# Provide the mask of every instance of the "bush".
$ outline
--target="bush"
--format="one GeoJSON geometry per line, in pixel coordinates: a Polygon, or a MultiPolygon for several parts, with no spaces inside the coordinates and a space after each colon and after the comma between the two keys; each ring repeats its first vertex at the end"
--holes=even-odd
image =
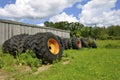
{"type": "Polygon", "coordinates": [[[4,62],[0,59],[0,67],[1,69],[4,65],[4,62]]]}
{"type": "Polygon", "coordinates": [[[18,64],[21,65],[27,65],[31,67],[33,69],[35,69],[36,67],[36,69],[40,66],[42,65],[42,61],[36,57],[35,53],[31,52],[33,51],[27,50],[26,52],[19,55],[17,55],[17,58],[16,56],[18,64]]]}
{"type": "Polygon", "coordinates": [[[120,48],[120,45],[117,45],[109,43],[110,44],[105,45],[105,48],[120,48]]]}

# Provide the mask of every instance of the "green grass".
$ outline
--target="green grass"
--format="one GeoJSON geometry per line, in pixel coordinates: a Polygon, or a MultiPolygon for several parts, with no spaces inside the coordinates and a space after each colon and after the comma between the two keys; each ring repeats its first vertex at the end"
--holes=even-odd
{"type": "MultiPolygon", "coordinates": [[[[12,77],[16,80],[120,80],[120,41],[118,40],[106,40],[104,41],[97,41],[98,48],[97,49],[93,49],[89,48],[90,49],[83,48],[80,50],[68,50],[64,51],[62,60],[59,62],[54,64],[48,69],[39,73],[40,74],[32,74],[35,72],[29,72],[17,73],[13,75],[12,77]],[[68,64],[64,64],[62,63],[67,62],[68,60],[68,64]]],[[[10,62],[14,62],[14,59],[10,59],[13,60],[10,62]]]]}
{"type": "Polygon", "coordinates": [[[119,48],[120,50],[120,40],[97,40],[97,42],[96,42],[99,48],[119,48]]]}

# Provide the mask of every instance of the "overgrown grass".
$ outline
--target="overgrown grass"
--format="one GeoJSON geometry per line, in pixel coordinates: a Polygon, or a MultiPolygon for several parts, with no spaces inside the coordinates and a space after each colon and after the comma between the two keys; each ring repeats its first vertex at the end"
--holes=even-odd
{"type": "MultiPolygon", "coordinates": [[[[54,64],[48,69],[44,71],[37,74],[31,73],[27,72],[29,73],[24,72],[24,73],[15,74],[15,75],[11,77],[14,78],[16,80],[120,80],[120,47],[120,41],[118,40],[107,40],[102,41],[97,41],[98,48],[97,49],[93,49],[89,48],[90,49],[84,48],[83,48],[80,50],[68,50],[64,51],[62,60],[59,62],[54,64]],[[64,64],[64,62],[69,62],[66,64],[64,64]],[[110,43],[110,47],[109,45],[110,43]]],[[[13,57],[9,57],[11,58],[11,60],[10,62],[13,66],[16,61],[13,57]],[[13,65],[11,62],[14,62],[13,65]]],[[[0,60],[2,58],[1,56],[0,60]]],[[[8,63],[3,63],[6,64],[8,63]]]]}
{"type": "Polygon", "coordinates": [[[5,53],[3,54],[1,50],[0,53],[0,68],[1,68],[8,71],[16,71],[16,68],[14,67],[18,66],[27,65],[25,66],[30,66],[33,71],[36,71],[38,67],[40,67],[42,65],[42,61],[36,57],[34,53],[33,52],[28,50],[28,51],[25,52],[27,53],[20,53],[20,51],[16,57],[15,59],[12,55],[5,53]]]}
{"type": "Polygon", "coordinates": [[[115,49],[118,48],[119,50],[120,46],[120,40],[97,40],[97,42],[96,42],[99,48],[112,48],[110,49],[115,48],[115,49]]]}

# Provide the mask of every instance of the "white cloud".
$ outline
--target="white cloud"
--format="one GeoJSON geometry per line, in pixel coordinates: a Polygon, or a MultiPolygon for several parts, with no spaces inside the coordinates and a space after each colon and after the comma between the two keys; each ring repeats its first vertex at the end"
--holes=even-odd
{"type": "Polygon", "coordinates": [[[0,17],[10,18],[17,19],[40,19],[45,17],[54,15],[60,13],[58,12],[62,12],[62,10],[68,7],[70,7],[75,3],[79,1],[80,0],[16,0],[15,4],[8,4],[5,6],[3,7],[5,8],[0,7],[0,17]]]}
{"type": "Polygon", "coordinates": [[[82,11],[80,15],[80,22],[86,25],[91,25],[96,24],[102,26],[116,25],[120,25],[120,10],[113,10],[112,8],[116,7],[115,6],[115,4],[117,0],[92,0],[90,1],[82,7],[82,11]]]}
{"type": "Polygon", "coordinates": [[[37,24],[37,26],[44,26],[44,23],[39,23],[41,24],[37,24]]]}
{"type": "Polygon", "coordinates": [[[78,22],[78,20],[76,19],[77,18],[72,15],[68,15],[64,12],[62,13],[57,15],[50,18],[50,21],[55,22],[65,21],[72,22],[78,22]]]}

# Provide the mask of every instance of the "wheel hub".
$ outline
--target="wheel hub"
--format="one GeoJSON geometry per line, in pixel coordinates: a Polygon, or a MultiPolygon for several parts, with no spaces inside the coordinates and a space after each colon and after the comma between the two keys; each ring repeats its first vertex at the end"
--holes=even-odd
{"type": "Polygon", "coordinates": [[[55,39],[51,38],[48,40],[48,48],[51,53],[55,55],[57,55],[58,54],[60,49],[58,48],[60,48],[58,43],[55,39]]]}

